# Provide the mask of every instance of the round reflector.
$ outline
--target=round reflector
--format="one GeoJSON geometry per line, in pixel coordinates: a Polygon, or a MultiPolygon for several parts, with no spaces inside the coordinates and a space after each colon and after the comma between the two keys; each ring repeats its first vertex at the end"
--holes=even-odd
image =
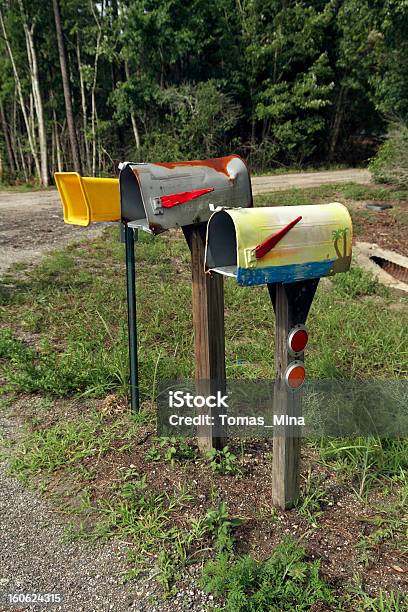
{"type": "Polygon", "coordinates": [[[296,389],[300,388],[303,384],[305,380],[305,369],[302,361],[295,361],[288,366],[285,373],[285,381],[288,387],[292,389],[296,389]]]}
{"type": "Polygon", "coordinates": [[[289,333],[288,338],[288,349],[290,354],[294,355],[298,355],[302,353],[305,349],[307,345],[308,341],[308,333],[305,326],[299,324],[292,329],[289,333]]]}

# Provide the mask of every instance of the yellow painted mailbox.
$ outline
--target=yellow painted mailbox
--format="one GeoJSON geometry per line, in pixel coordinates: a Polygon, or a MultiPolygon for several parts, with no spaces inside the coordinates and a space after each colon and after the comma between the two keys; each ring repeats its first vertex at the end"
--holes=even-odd
{"type": "Polygon", "coordinates": [[[299,474],[301,421],[301,390],[306,378],[304,355],[309,336],[305,324],[320,278],[349,270],[352,250],[352,221],[346,208],[340,202],[322,205],[265,207],[253,209],[220,209],[214,212],[207,225],[205,264],[205,271],[235,277],[239,285],[248,286],[267,284],[275,315],[275,363],[276,375],[271,413],[283,418],[283,426],[274,427],[272,470],[272,502],[283,509],[292,508],[299,494],[299,474]]]}
{"type": "Polygon", "coordinates": [[[352,244],[352,222],[346,207],[339,203],[320,205],[294,206],[228,210],[224,209],[215,212],[208,221],[205,263],[207,271],[235,277],[239,285],[254,285],[270,283],[288,283],[307,279],[324,277],[348,270],[351,262],[352,244]]]}

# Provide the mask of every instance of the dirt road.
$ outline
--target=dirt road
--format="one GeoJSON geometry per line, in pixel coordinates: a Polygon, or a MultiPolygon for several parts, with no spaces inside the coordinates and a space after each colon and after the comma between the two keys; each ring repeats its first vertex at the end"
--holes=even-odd
{"type": "MultiPolygon", "coordinates": [[[[54,249],[85,236],[89,237],[97,235],[103,230],[101,225],[94,225],[88,228],[83,228],[63,224],[62,209],[57,191],[19,193],[15,192],[0,192],[0,275],[5,272],[10,265],[17,262],[35,262],[39,260],[44,252],[54,249]]],[[[368,183],[370,179],[369,171],[352,169],[309,173],[290,174],[253,177],[252,182],[254,195],[273,191],[288,189],[292,187],[311,187],[323,184],[347,182],[368,183]]]]}
{"type": "Polygon", "coordinates": [[[57,190],[52,191],[19,193],[13,192],[0,192],[0,275],[6,271],[11,264],[21,262],[34,263],[38,261],[45,252],[56,248],[85,236],[97,236],[102,230],[101,225],[95,225],[85,228],[63,224],[62,208],[57,190]]]}
{"type": "Polygon", "coordinates": [[[352,182],[362,184],[366,184],[370,182],[371,176],[368,170],[358,169],[341,170],[303,173],[294,173],[277,175],[253,177],[252,182],[253,194],[258,194],[289,189],[293,187],[302,188],[314,187],[325,184],[330,184],[352,182]]]}

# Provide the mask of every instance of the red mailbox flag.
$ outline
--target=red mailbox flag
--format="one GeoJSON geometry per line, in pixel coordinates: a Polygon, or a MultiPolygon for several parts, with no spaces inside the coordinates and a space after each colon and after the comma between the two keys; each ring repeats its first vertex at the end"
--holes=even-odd
{"type": "Polygon", "coordinates": [[[165,195],[160,197],[160,202],[162,206],[166,208],[170,208],[183,203],[190,201],[210,192],[214,191],[214,188],[207,188],[207,189],[188,191],[190,192],[183,192],[176,194],[165,195]]]}
{"type": "Polygon", "coordinates": [[[299,216],[287,225],[274,234],[268,237],[255,248],[255,253],[256,259],[260,259],[266,255],[270,251],[302,218],[302,216],[299,216]]]}

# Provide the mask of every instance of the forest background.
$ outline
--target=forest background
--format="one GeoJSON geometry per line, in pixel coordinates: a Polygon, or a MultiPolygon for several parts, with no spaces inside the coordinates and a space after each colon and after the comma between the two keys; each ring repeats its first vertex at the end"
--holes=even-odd
{"type": "Polygon", "coordinates": [[[408,0],[315,0],[307,3],[294,0],[77,0],[0,0],[0,178],[3,183],[29,182],[49,186],[54,171],[75,170],[86,175],[114,176],[119,161],[161,161],[201,158],[237,153],[245,157],[253,171],[264,172],[278,168],[332,165],[363,165],[376,155],[379,146],[391,135],[382,150],[382,157],[388,158],[397,138],[399,151],[407,149],[408,93],[408,0]]]}

